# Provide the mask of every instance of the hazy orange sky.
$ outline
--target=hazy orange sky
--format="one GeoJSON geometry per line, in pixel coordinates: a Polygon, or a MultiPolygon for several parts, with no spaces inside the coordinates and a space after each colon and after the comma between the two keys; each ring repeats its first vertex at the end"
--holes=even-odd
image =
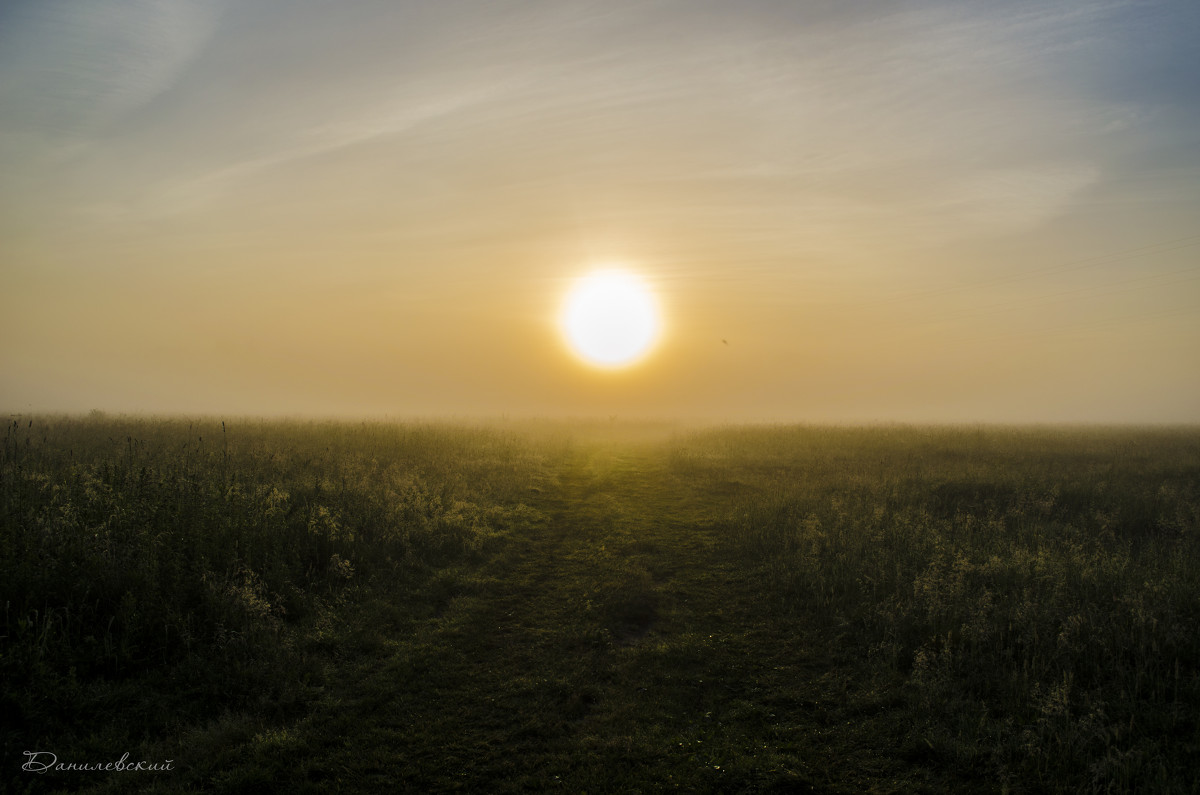
{"type": "Polygon", "coordinates": [[[21,0],[0,3],[0,402],[5,411],[90,411],[220,414],[605,416],[818,421],[1200,421],[1200,3],[1182,1],[868,3],[684,0],[367,2],[163,0],[21,0]],[[636,272],[658,292],[664,335],[650,356],[626,371],[596,371],[569,353],[555,324],[559,306],[573,279],[611,263],[636,272]]]}

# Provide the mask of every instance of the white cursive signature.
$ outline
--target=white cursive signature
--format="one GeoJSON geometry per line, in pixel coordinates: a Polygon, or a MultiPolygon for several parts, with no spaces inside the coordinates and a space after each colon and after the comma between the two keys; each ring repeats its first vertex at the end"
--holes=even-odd
{"type": "Polygon", "coordinates": [[[36,773],[78,771],[102,772],[107,771],[169,771],[173,769],[173,760],[168,759],[163,762],[148,762],[144,760],[136,762],[128,762],[129,755],[127,751],[117,762],[96,763],[59,762],[55,753],[43,751],[23,751],[24,755],[28,758],[22,766],[22,770],[36,773]]]}

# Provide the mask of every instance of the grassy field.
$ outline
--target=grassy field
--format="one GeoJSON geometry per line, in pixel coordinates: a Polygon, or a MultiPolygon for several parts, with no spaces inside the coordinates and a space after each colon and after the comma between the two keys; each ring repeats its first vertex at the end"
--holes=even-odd
{"type": "Polygon", "coordinates": [[[0,462],[0,564],[3,784],[9,792],[485,791],[942,792],[1196,792],[1200,735],[1200,429],[734,427],[691,430],[621,423],[381,424],[135,419],[19,417],[9,421],[0,462]],[[109,771],[54,768],[117,763],[124,756],[159,769],[109,771]]]}

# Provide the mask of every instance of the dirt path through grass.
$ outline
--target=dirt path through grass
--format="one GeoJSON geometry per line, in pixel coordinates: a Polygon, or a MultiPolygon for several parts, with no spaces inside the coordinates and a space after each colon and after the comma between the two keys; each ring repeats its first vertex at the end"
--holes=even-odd
{"type": "Polygon", "coordinates": [[[439,594],[427,616],[412,623],[392,606],[375,604],[345,648],[315,709],[285,729],[262,732],[227,750],[207,786],[230,792],[255,787],[288,792],[465,791],[651,792],[664,790],[793,792],[922,789],[927,775],[887,755],[888,702],[853,680],[853,665],[817,644],[803,624],[778,620],[757,589],[754,573],[730,558],[718,542],[723,504],[701,496],[672,475],[662,445],[578,441],[555,474],[557,483],[532,494],[530,502],[544,517],[518,531],[484,565],[445,574],[438,581],[439,594]]]}

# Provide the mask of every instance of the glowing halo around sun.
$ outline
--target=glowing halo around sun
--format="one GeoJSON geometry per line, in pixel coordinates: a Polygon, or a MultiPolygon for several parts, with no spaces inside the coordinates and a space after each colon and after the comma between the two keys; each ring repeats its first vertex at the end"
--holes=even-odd
{"type": "Polygon", "coordinates": [[[595,271],[579,279],[568,292],[559,317],[559,325],[568,345],[575,354],[588,363],[601,368],[612,369],[628,366],[638,361],[653,347],[660,334],[661,323],[657,303],[652,293],[640,278],[623,270],[607,269],[595,271]]]}

